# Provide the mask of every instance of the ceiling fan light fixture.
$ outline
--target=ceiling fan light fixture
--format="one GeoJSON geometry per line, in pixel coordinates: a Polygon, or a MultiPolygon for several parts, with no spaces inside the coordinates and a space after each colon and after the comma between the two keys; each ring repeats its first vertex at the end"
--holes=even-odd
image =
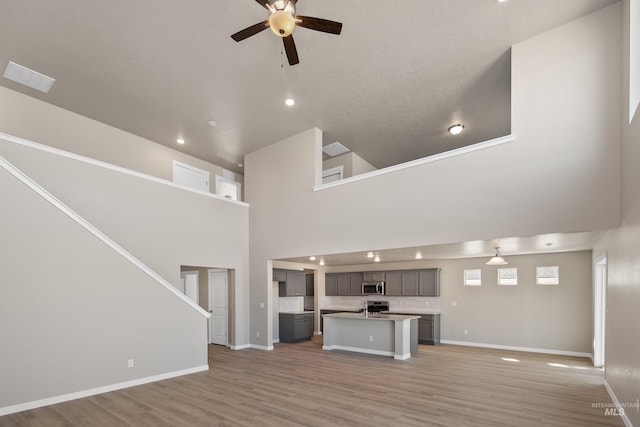
{"type": "Polygon", "coordinates": [[[271,14],[268,21],[270,27],[274,34],[278,36],[283,38],[288,36],[292,33],[295,28],[296,21],[293,15],[288,12],[284,10],[277,10],[271,14]]]}
{"type": "Polygon", "coordinates": [[[499,247],[495,247],[496,253],[486,264],[487,265],[506,265],[509,263],[503,259],[499,252],[499,247]]]}

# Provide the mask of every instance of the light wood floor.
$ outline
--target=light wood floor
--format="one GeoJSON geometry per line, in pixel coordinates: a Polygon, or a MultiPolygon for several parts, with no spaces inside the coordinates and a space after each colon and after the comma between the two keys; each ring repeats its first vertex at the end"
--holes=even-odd
{"type": "Polygon", "coordinates": [[[0,426],[323,426],[567,426],[623,426],[620,417],[604,416],[604,409],[593,404],[611,402],[603,384],[603,371],[592,367],[587,359],[445,345],[420,347],[418,355],[406,361],[396,361],[391,358],[321,350],[321,336],[299,344],[277,344],[274,352],[252,350],[232,351],[220,346],[210,346],[209,359],[210,371],[191,375],[1,417],[0,426]],[[520,361],[503,361],[503,357],[516,359],[520,361]]]}

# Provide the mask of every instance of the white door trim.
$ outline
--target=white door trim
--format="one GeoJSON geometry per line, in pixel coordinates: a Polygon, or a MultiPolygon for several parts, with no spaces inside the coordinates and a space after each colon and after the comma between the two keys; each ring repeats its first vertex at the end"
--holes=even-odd
{"type": "Polygon", "coordinates": [[[606,253],[596,259],[594,263],[594,316],[593,351],[593,364],[597,367],[603,367],[605,363],[606,318],[607,316],[607,271],[608,267],[607,262],[607,255],[606,253]]]}
{"type": "Polygon", "coordinates": [[[229,273],[227,269],[208,269],[208,288],[209,294],[208,309],[211,316],[210,316],[208,324],[208,343],[229,346],[229,318],[228,314],[229,308],[229,273]],[[219,275],[224,277],[223,307],[215,308],[216,302],[214,296],[215,295],[214,282],[214,275],[219,275]],[[224,338],[222,339],[217,338],[215,334],[217,325],[216,322],[221,322],[223,323],[222,327],[224,331],[224,338]]]}

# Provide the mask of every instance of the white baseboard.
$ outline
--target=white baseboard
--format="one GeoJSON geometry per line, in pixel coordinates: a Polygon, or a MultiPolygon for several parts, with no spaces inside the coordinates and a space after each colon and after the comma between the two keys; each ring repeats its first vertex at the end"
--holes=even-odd
{"type": "Polygon", "coordinates": [[[633,426],[626,413],[629,408],[623,408],[612,389],[608,383],[605,378],[604,383],[605,387],[615,406],[618,411],[619,415],[623,421],[626,427],[633,427],[633,426]],[[620,408],[625,409],[620,414],[620,408]]]}
{"type": "Polygon", "coordinates": [[[278,343],[281,341],[278,339],[274,339],[273,342],[273,344],[278,343]]]}
{"type": "Polygon", "coordinates": [[[234,345],[230,346],[230,349],[233,350],[239,350],[251,348],[251,345],[249,344],[243,344],[241,345],[234,345]]]}
{"type": "Polygon", "coordinates": [[[386,356],[394,356],[395,354],[394,352],[378,350],[368,349],[353,347],[338,345],[323,345],[322,348],[324,350],[339,350],[355,352],[370,354],[386,356]]]}
{"type": "Polygon", "coordinates": [[[274,350],[274,346],[272,345],[266,346],[254,344],[250,344],[250,348],[258,349],[261,350],[270,351],[274,350]]]}
{"type": "Polygon", "coordinates": [[[447,344],[465,346],[488,348],[505,350],[527,352],[548,354],[572,356],[590,358],[592,357],[590,353],[568,351],[551,349],[547,349],[524,347],[489,344],[485,343],[478,343],[461,341],[445,340],[441,340],[441,344],[447,344]]]}
{"type": "Polygon", "coordinates": [[[209,365],[207,365],[152,376],[123,382],[105,386],[84,390],[43,399],[9,406],[0,408],[0,416],[33,409],[54,404],[60,403],[118,390],[172,378],[209,370],[209,365]]]}

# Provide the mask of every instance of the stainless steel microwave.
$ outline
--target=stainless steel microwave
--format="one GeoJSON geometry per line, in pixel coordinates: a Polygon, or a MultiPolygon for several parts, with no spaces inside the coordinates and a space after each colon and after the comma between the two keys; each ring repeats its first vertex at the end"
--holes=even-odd
{"type": "Polygon", "coordinates": [[[385,295],[385,282],[379,281],[374,282],[362,282],[362,295],[385,295]]]}

